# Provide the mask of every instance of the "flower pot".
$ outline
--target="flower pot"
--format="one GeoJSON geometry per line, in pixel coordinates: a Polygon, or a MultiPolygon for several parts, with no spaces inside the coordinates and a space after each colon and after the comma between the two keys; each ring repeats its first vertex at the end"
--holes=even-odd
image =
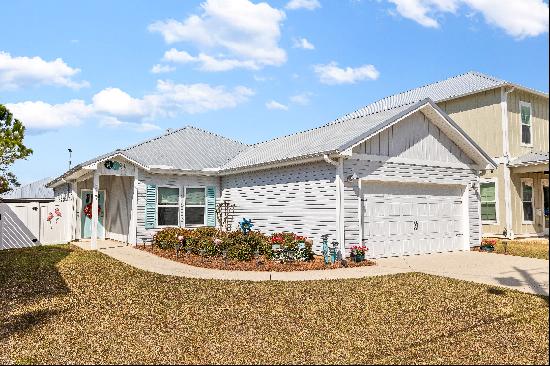
{"type": "Polygon", "coordinates": [[[364,261],[365,257],[365,255],[364,254],[360,255],[357,254],[353,257],[355,262],[360,262],[364,261]]]}
{"type": "Polygon", "coordinates": [[[494,246],[492,245],[481,245],[480,248],[481,251],[485,251],[490,252],[494,251],[494,246]]]}

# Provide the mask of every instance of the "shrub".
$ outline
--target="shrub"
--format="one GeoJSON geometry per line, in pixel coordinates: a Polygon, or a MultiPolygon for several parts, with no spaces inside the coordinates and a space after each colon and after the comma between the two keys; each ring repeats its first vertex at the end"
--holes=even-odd
{"type": "Polygon", "coordinates": [[[270,245],[279,244],[281,248],[281,251],[277,253],[271,253],[270,258],[276,260],[296,260],[307,261],[312,259],[314,254],[313,252],[311,243],[306,242],[306,238],[290,232],[284,232],[280,233],[275,233],[270,236],[270,245]],[[301,250],[300,247],[301,243],[305,244],[301,250]]]}
{"type": "Polygon", "coordinates": [[[188,232],[189,230],[177,227],[169,227],[161,230],[156,233],[153,237],[153,245],[154,245],[162,249],[171,249],[175,248],[175,246],[179,241],[177,236],[182,236],[186,237],[189,235],[188,232]]]}

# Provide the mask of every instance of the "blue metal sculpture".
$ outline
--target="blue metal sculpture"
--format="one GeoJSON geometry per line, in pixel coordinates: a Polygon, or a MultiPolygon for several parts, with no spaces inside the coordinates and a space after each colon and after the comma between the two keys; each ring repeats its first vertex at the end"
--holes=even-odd
{"type": "Polygon", "coordinates": [[[329,264],[330,260],[328,242],[328,238],[329,234],[326,234],[321,236],[323,245],[322,250],[322,252],[324,259],[325,264],[329,264]]]}
{"type": "Polygon", "coordinates": [[[240,228],[243,233],[245,235],[249,233],[254,225],[252,224],[252,220],[250,219],[242,218],[242,219],[239,223],[240,228]]]}

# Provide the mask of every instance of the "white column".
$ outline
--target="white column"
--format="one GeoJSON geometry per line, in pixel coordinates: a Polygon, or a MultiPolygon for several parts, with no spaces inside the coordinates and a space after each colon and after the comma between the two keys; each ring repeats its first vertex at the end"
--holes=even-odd
{"type": "Polygon", "coordinates": [[[129,230],[128,240],[129,244],[137,245],[137,198],[138,192],[137,188],[138,184],[138,168],[134,166],[134,171],[133,192],[131,210],[129,230]]]}
{"type": "Polygon", "coordinates": [[[336,185],[336,216],[337,240],[340,246],[342,257],[344,257],[345,253],[344,227],[343,202],[343,163],[343,158],[338,158],[338,164],[336,167],[336,177],[335,181],[336,185]]]}
{"type": "Polygon", "coordinates": [[[93,188],[92,195],[93,199],[92,204],[92,219],[91,242],[91,250],[97,250],[97,246],[98,224],[98,208],[99,194],[98,196],[99,188],[99,174],[96,169],[93,178],[93,188]]]}
{"type": "Polygon", "coordinates": [[[507,237],[513,239],[514,237],[512,222],[511,191],[511,179],[510,168],[507,166],[510,160],[509,141],[509,125],[508,114],[507,99],[508,95],[512,90],[507,91],[505,87],[501,87],[501,118],[502,122],[503,156],[504,159],[503,166],[504,194],[505,212],[505,227],[507,231],[507,237]]]}

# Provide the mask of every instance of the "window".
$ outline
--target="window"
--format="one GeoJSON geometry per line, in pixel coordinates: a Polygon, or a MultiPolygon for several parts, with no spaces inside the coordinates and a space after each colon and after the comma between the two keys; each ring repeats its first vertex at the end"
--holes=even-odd
{"type": "Polygon", "coordinates": [[[185,226],[201,226],[205,225],[205,188],[186,188],[185,201],[185,226]]]}
{"type": "Polygon", "coordinates": [[[157,226],[179,226],[179,188],[163,187],[158,187],[157,196],[157,226]]]}
{"type": "Polygon", "coordinates": [[[524,145],[531,145],[532,143],[531,129],[532,125],[532,111],[531,104],[524,102],[520,102],[521,129],[521,143],[524,145]]]}
{"type": "Polygon", "coordinates": [[[521,184],[522,189],[521,191],[522,195],[523,217],[523,222],[527,223],[531,223],[533,220],[533,180],[529,178],[524,178],[526,179],[522,179],[521,184]]]}
{"type": "Polygon", "coordinates": [[[484,182],[480,183],[481,209],[481,217],[482,221],[489,222],[497,222],[496,193],[496,182],[492,181],[493,182],[484,182]]]}

